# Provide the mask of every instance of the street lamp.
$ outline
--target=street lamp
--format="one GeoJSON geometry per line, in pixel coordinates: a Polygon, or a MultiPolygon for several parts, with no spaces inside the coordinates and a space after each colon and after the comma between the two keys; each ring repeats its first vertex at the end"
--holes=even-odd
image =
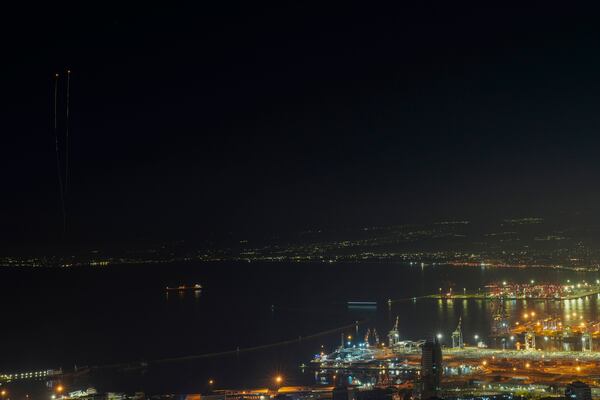
{"type": "Polygon", "coordinates": [[[478,340],[479,339],[479,335],[475,334],[474,337],[475,340],[478,340]]]}
{"type": "Polygon", "coordinates": [[[436,336],[438,340],[441,340],[443,336],[441,333],[438,333],[436,336]]]}
{"type": "Polygon", "coordinates": [[[279,375],[275,377],[275,381],[279,386],[283,381],[283,377],[280,375],[279,375]]]}

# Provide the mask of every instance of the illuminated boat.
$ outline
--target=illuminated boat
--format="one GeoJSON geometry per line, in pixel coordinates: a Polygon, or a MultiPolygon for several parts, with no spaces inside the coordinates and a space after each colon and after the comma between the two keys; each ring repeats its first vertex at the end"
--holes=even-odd
{"type": "Polygon", "coordinates": [[[192,291],[201,291],[202,289],[202,285],[198,284],[193,284],[195,285],[186,285],[172,286],[174,287],[168,286],[166,287],[166,291],[170,292],[175,291],[179,292],[192,291]]]}
{"type": "Polygon", "coordinates": [[[357,309],[372,310],[376,310],[377,308],[377,302],[375,301],[348,301],[347,304],[348,309],[357,309]]]}

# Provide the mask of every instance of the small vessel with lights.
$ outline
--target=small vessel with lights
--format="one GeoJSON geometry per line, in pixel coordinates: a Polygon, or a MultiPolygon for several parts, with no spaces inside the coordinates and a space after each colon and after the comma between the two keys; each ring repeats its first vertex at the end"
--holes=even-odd
{"type": "Polygon", "coordinates": [[[198,284],[193,284],[195,285],[187,285],[171,286],[167,286],[166,289],[167,292],[187,292],[192,291],[196,292],[202,290],[202,285],[198,284]]]}

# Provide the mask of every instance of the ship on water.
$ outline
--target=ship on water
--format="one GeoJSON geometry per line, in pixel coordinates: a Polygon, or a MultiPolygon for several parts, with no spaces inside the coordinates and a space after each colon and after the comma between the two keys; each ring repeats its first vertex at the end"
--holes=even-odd
{"type": "Polygon", "coordinates": [[[202,285],[198,284],[193,284],[195,285],[188,285],[170,286],[166,286],[166,291],[169,292],[175,292],[173,291],[179,292],[183,292],[192,291],[196,292],[202,290],[202,285]]]}

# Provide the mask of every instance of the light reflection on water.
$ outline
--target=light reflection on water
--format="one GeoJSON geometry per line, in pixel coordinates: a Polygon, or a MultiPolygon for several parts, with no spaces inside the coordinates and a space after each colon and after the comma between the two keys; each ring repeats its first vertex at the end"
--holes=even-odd
{"type": "MultiPolygon", "coordinates": [[[[442,334],[442,343],[450,346],[450,337],[458,323],[458,319],[462,317],[462,329],[465,342],[469,345],[476,345],[475,335],[489,346],[499,348],[503,347],[499,338],[495,338],[491,335],[493,316],[499,303],[478,299],[447,299],[443,300],[421,299],[416,302],[412,302],[395,306],[387,312],[389,320],[393,320],[397,314],[400,318],[400,331],[404,339],[420,339],[432,337],[438,333],[442,334]]],[[[600,295],[594,295],[583,298],[567,300],[508,300],[503,302],[504,312],[512,328],[517,321],[521,324],[528,321],[523,317],[525,313],[530,314],[535,312],[535,321],[540,321],[546,318],[557,318],[566,326],[579,326],[582,322],[589,326],[594,322],[600,322],[600,295]]],[[[581,349],[581,338],[580,334],[575,334],[570,340],[558,340],[550,337],[546,339],[540,334],[536,339],[536,348],[547,350],[581,349]]],[[[519,341],[523,344],[523,334],[517,335],[514,341],[509,340],[510,335],[506,335],[509,348],[514,348],[514,344],[519,341]]],[[[600,349],[600,339],[594,338],[593,343],[594,349],[600,349]]]]}

